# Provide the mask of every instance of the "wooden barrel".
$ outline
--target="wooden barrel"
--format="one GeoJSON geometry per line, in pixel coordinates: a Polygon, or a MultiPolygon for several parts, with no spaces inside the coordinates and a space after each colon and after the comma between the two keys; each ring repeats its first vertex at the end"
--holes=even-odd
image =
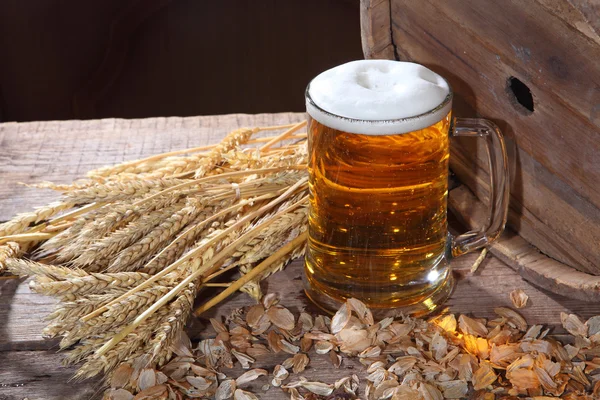
{"type": "MultiPolygon", "coordinates": [[[[511,193],[509,227],[547,256],[548,267],[563,267],[551,280],[534,278],[539,283],[550,287],[570,273],[566,287],[555,291],[577,297],[578,284],[573,283],[573,277],[593,284],[585,295],[588,300],[600,300],[600,238],[600,17],[600,7],[595,0],[570,1],[566,0],[499,1],[483,0],[361,0],[361,18],[363,50],[366,58],[383,58],[417,62],[425,65],[448,79],[455,92],[455,116],[481,116],[495,121],[505,133],[511,164],[511,193]]],[[[451,168],[478,198],[487,205],[488,177],[486,152],[481,141],[460,139],[452,144],[451,168]]],[[[468,214],[472,207],[468,195],[452,200],[451,204],[468,214]]],[[[511,253],[508,261],[520,268],[527,267],[511,253]]],[[[546,272],[537,258],[537,274],[546,272]]]]}

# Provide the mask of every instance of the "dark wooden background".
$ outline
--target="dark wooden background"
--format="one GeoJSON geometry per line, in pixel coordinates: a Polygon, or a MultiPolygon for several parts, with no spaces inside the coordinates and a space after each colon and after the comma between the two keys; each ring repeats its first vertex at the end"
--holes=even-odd
{"type": "Polygon", "coordinates": [[[0,5],[0,121],[19,121],[121,117],[177,116],[288,111],[304,111],[303,90],[312,76],[334,65],[363,57],[361,48],[358,0],[233,0],[213,1],[181,0],[100,0],[93,1],[64,0],[1,0],[0,5]]]}

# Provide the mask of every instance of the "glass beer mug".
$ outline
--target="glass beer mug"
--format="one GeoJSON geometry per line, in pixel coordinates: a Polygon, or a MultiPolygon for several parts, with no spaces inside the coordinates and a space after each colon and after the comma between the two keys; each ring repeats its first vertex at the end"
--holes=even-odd
{"type": "Polygon", "coordinates": [[[509,189],[506,151],[501,133],[494,123],[484,119],[452,118],[452,92],[447,82],[434,72],[418,64],[385,60],[362,60],[348,63],[324,72],[311,81],[305,93],[308,121],[310,210],[309,215],[309,238],[305,263],[305,291],[312,300],[326,310],[336,311],[345,299],[352,297],[360,299],[379,315],[392,315],[399,312],[421,315],[431,312],[441,305],[451,294],[453,282],[450,266],[451,259],[490,244],[500,235],[506,222],[509,189]],[[475,136],[486,140],[490,161],[491,215],[485,228],[453,237],[448,233],[447,216],[449,141],[451,136],[475,136]]]}

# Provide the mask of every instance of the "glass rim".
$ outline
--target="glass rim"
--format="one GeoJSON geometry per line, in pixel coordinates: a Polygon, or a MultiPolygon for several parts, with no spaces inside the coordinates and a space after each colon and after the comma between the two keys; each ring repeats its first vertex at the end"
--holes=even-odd
{"type": "Polygon", "coordinates": [[[305,100],[308,102],[320,112],[328,116],[353,123],[369,125],[372,124],[397,124],[411,121],[415,121],[436,113],[448,106],[448,105],[453,99],[453,90],[449,83],[442,75],[439,76],[448,84],[449,92],[441,103],[429,111],[414,116],[392,119],[386,119],[374,120],[354,118],[339,115],[324,109],[315,102],[310,95],[310,86],[316,77],[309,82],[305,90],[305,100]]]}

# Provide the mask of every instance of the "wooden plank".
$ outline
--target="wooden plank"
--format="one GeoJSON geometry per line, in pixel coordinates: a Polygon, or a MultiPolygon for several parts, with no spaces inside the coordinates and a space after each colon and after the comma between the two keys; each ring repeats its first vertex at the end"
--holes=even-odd
{"type": "MultiPolygon", "coordinates": [[[[76,371],[76,367],[65,367],[60,364],[60,358],[51,351],[39,351],[35,352],[16,352],[0,353],[0,363],[15,366],[4,373],[0,364],[0,400],[20,400],[24,398],[49,400],[78,399],[91,399],[94,394],[98,392],[102,393],[99,380],[79,382],[67,382],[76,371]],[[36,360],[34,368],[29,368],[29,360],[36,360]]],[[[344,359],[339,369],[333,368],[329,360],[329,355],[318,355],[313,350],[309,353],[310,363],[301,375],[307,379],[334,383],[337,379],[357,373],[364,377],[364,367],[355,359],[344,359]]],[[[262,400],[279,400],[290,397],[285,395],[281,388],[272,387],[267,391],[262,390],[262,386],[270,383],[272,375],[268,377],[264,376],[242,387],[259,395],[262,400]]],[[[291,355],[281,352],[280,353],[258,358],[252,368],[263,368],[271,372],[277,364],[281,363],[291,355]]],[[[224,373],[232,377],[240,376],[244,371],[237,362],[233,369],[223,369],[224,373]]]]}
{"type": "MultiPolygon", "coordinates": [[[[109,163],[151,155],[155,153],[216,142],[228,131],[238,126],[271,125],[298,121],[304,118],[303,114],[249,115],[139,120],[68,121],[62,122],[0,125],[0,133],[5,150],[0,161],[0,169],[4,184],[0,188],[0,219],[8,219],[14,212],[25,211],[36,205],[44,204],[52,198],[47,192],[15,186],[17,181],[32,182],[42,180],[65,182],[84,175],[87,170],[109,163]],[[46,141],[46,145],[39,145],[40,140],[46,141]]],[[[45,324],[44,317],[51,312],[55,304],[54,299],[30,293],[27,281],[21,280],[0,281],[0,399],[42,398],[47,399],[90,398],[98,389],[97,381],[73,384],[67,382],[76,369],[60,367],[61,355],[56,353],[57,340],[43,340],[40,334],[45,324]]],[[[472,314],[479,317],[493,318],[492,308],[501,305],[510,306],[508,294],[512,289],[521,288],[530,296],[530,305],[521,311],[530,323],[545,323],[560,333],[560,311],[575,312],[585,318],[600,313],[600,304],[592,305],[550,294],[522,280],[519,275],[496,258],[488,257],[474,276],[467,272],[478,254],[470,254],[454,260],[452,264],[458,281],[456,289],[448,304],[452,312],[472,314]]],[[[283,303],[295,312],[305,309],[316,314],[318,310],[304,296],[302,286],[302,260],[296,260],[282,272],[274,275],[264,282],[264,290],[279,293],[283,303]]],[[[214,335],[207,318],[228,315],[233,310],[253,303],[246,294],[238,293],[200,318],[192,319],[188,325],[189,335],[195,340],[214,335]]],[[[304,376],[330,382],[355,372],[364,373],[364,369],[353,361],[346,362],[340,370],[332,369],[324,356],[311,355],[311,364],[304,376]]],[[[259,360],[256,366],[271,369],[286,356],[278,355],[259,360]]],[[[265,400],[282,398],[277,389],[263,394],[257,390],[265,400]]],[[[240,372],[231,371],[232,376],[240,372]]]]}
{"type": "Polygon", "coordinates": [[[363,52],[366,58],[371,59],[393,59],[395,56],[395,51],[391,33],[390,4],[388,0],[361,0],[360,4],[361,16],[361,35],[363,52]]]}
{"type": "MultiPolygon", "coordinates": [[[[570,266],[576,266],[580,271],[596,274],[600,271],[600,254],[596,251],[600,238],[600,232],[597,228],[600,221],[598,209],[569,189],[565,182],[559,182],[539,163],[523,150],[514,145],[513,140],[508,140],[511,158],[515,162],[512,166],[509,217],[508,221],[510,226],[531,243],[535,243],[539,250],[570,266]],[[561,210],[553,218],[541,220],[538,216],[543,214],[548,207],[561,210]],[[534,185],[527,185],[523,182],[534,182],[534,185]],[[570,234],[564,234],[566,228],[570,234]],[[578,229],[571,229],[574,225],[578,229]]],[[[489,182],[487,153],[484,141],[464,138],[456,138],[452,141],[451,152],[451,168],[461,179],[484,203],[489,204],[489,182]]]]}
{"type": "Polygon", "coordinates": [[[27,399],[36,400],[40,399],[49,400],[75,400],[100,398],[103,391],[101,383],[98,379],[83,382],[69,381],[77,369],[73,367],[66,367],[61,364],[61,357],[54,351],[49,350],[45,351],[24,351],[0,352],[0,400],[20,400],[27,399]]]}
{"type": "MultiPolygon", "coordinates": [[[[517,149],[511,160],[514,164],[513,207],[519,219],[511,218],[511,226],[546,253],[584,271],[600,272],[597,244],[600,237],[600,186],[596,184],[600,179],[600,78],[595,65],[600,53],[597,37],[597,21],[589,18],[595,6],[589,1],[576,2],[555,0],[488,2],[465,0],[411,2],[403,0],[391,0],[392,35],[399,59],[413,60],[424,64],[448,78],[456,94],[454,111],[461,116],[486,116],[496,121],[517,149]],[[534,112],[529,112],[517,103],[507,84],[509,77],[516,77],[531,89],[534,100],[534,112]],[[571,258],[564,250],[569,247],[578,249],[571,258]],[[552,241],[535,232],[552,232],[552,241]]],[[[472,152],[472,146],[463,147],[462,143],[454,146],[470,164],[475,164],[486,152],[472,152]]],[[[467,170],[456,172],[477,194],[477,188],[467,170]]]]}
{"type": "MultiPolygon", "coordinates": [[[[578,271],[545,255],[520,236],[508,228],[490,248],[493,255],[511,267],[527,280],[552,292],[575,299],[590,302],[600,302],[600,277],[578,271]]],[[[451,191],[449,198],[449,207],[455,211],[468,226],[479,226],[488,218],[488,210],[467,187],[463,185],[451,191]]]]}
{"type": "MultiPolygon", "coordinates": [[[[452,265],[458,282],[454,292],[448,303],[451,313],[470,313],[479,317],[494,318],[493,308],[500,305],[512,306],[508,294],[513,290],[521,288],[530,296],[531,305],[521,311],[530,323],[540,323],[553,327],[555,332],[561,332],[560,312],[574,312],[586,318],[600,314],[600,303],[591,304],[554,295],[547,291],[534,286],[525,281],[513,270],[497,258],[491,257],[487,259],[476,274],[470,274],[469,270],[478,255],[470,254],[453,260],[452,265]]],[[[55,304],[55,299],[30,293],[27,282],[21,282],[12,297],[4,292],[0,296],[3,306],[0,310],[0,350],[56,349],[57,344],[56,340],[45,341],[40,334],[45,325],[44,317],[52,311],[55,304]]],[[[301,281],[303,270],[302,260],[296,260],[283,271],[268,279],[264,284],[264,291],[279,293],[283,303],[295,312],[304,309],[316,313],[320,312],[304,295],[301,281]]],[[[217,316],[228,315],[234,310],[252,304],[252,300],[244,293],[237,293],[219,306],[200,318],[190,321],[189,328],[190,336],[194,339],[206,338],[211,333],[204,330],[209,324],[208,319],[217,316]]],[[[203,301],[200,294],[199,302],[203,301]]]]}
{"type": "Polygon", "coordinates": [[[600,45],[600,20],[598,16],[600,12],[600,4],[595,0],[538,0],[539,3],[558,18],[562,19],[567,24],[579,31],[600,45]]]}
{"type": "Polygon", "coordinates": [[[279,125],[303,121],[305,113],[278,113],[274,114],[235,114],[201,117],[178,117],[137,119],[133,120],[119,119],[32,122],[28,123],[8,123],[0,124],[0,192],[0,221],[8,219],[18,212],[29,211],[32,207],[44,205],[57,198],[54,192],[24,187],[19,182],[33,183],[43,181],[66,183],[85,176],[86,171],[105,165],[146,157],[154,154],[215,143],[229,131],[238,127],[279,125]]]}
{"type": "MultiPolygon", "coordinates": [[[[478,254],[470,254],[454,260],[453,266],[458,283],[454,293],[448,302],[451,312],[471,314],[478,317],[492,318],[494,306],[512,306],[508,295],[513,289],[521,288],[530,296],[529,305],[520,311],[530,324],[539,323],[549,326],[555,334],[563,332],[560,326],[560,312],[572,312],[586,318],[600,313],[600,303],[591,304],[568,299],[537,288],[525,281],[509,267],[494,257],[488,257],[474,276],[468,272],[478,254]]],[[[76,367],[66,368],[60,366],[61,355],[55,352],[56,342],[43,342],[35,343],[36,348],[41,348],[43,343],[48,343],[48,351],[0,351],[0,400],[4,394],[9,399],[33,398],[60,399],[64,390],[83,396],[71,398],[86,398],[97,389],[97,381],[79,383],[74,390],[68,380],[75,371],[76,367]],[[33,361],[22,361],[28,358],[35,361],[36,368],[25,368],[33,361]]],[[[305,309],[312,313],[319,312],[304,296],[301,281],[303,264],[298,259],[283,271],[272,276],[264,283],[263,289],[278,293],[283,304],[295,312],[305,309]]],[[[0,314],[0,321],[6,328],[5,334],[0,337],[0,349],[6,349],[6,336],[12,338],[17,348],[24,349],[32,342],[26,340],[27,336],[37,337],[44,324],[39,317],[30,317],[31,306],[21,303],[22,297],[16,295],[12,300],[12,312],[5,321],[5,315],[0,314]],[[19,338],[23,339],[24,343],[19,343],[19,338]]],[[[207,318],[229,315],[232,310],[253,304],[246,294],[238,293],[201,318],[193,319],[188,325],[189,336],[194,340],[215,336],[207,318]]],[[[331,382],[349,374],[358,373],[361,378],[365,376],[364,368],[354,360],[345,360],[340,370],[333,369],[325,356],[310,353],[311,363],[304,376],[310,379],[331,382]]],[[[255,367],[271,369],[285,359],[287,355],[270,355],[256,361],[255,367]]],[[[50,298],[29,294],[38,298],[36,315],[40,316],[52,310],[53,302],[50,298]]],[[[260,381],[253,388],[264,400],[281,399],[281,393],[276,389],[264,393],[258,388],[267,382],[260,381]]],[[[223,371],[229,375],[237,376],[241,373],[239,367],[231,371],[223,371]]],[[[27,287],[25,283],[20,283],[18,292],[27,293],[27,287]]],[[[2,302],[9,300],[2,294],[2,302]]]]}

